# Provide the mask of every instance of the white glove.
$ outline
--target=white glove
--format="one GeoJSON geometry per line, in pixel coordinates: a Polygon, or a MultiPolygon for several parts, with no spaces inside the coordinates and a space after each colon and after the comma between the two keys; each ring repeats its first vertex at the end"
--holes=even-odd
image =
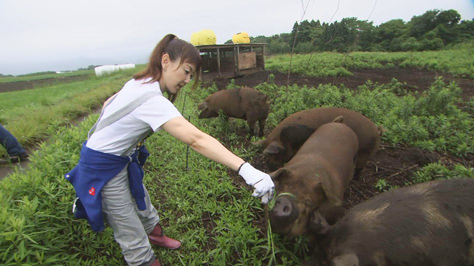
{"type": "Polygon", "coordinates": [[[261,197],[262,203],[267,204],[273,198],[274,192],[274,183],[269,175],[261,171],[256,169],[251,165],[246,162],[240,166],[239,171],[239,175],[241,175],[248,185],[253,186],[255,190],[251,196],[257,197],[261,197]]]}

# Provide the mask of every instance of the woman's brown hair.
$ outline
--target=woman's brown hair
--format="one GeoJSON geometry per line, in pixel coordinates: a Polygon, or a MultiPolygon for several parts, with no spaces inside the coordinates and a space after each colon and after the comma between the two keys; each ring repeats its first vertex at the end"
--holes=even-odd
{"type": "Polygon", "coordinates": [[[198,50],[191,44],[178,38],[172,34],[168,34],[162,38],[154,49],[150,57],[147,67],[142,71],[134,75],[133,78],[137,80],[150,77],[152,82],[159,81],[162,74],[162,67],[161,63],[162,55],[167,53],[172,61],[180,59],[179,66],[185,62],[195,65],[196,69],[195,70],[194,81],[192,87],[194,89],[198,86],[200,77],[201,67],[201,58],[198,50]]]}

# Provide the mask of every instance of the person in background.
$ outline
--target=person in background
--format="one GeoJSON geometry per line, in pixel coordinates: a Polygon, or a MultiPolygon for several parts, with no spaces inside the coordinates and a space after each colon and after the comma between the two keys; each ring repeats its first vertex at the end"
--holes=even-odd
{"type": "Polygon", "coordinates": [[[26,161],[28,159],[28,155],[24,148],[22,146],[18,141],[15,136],[14,136],[4,127],[0,124],[0,141],[2,145],[6,150],[9,156],[9,161],[13,163],[17,163],[22,161],[26,161]]]}
{"type": "Polygon", "coordinates": [[[274,183],[269,175],[258,170],[230,151],[213,137],[201,131],[185,119],[169,99],[164,97],[164,93],[175,97],[182,87],[194,78],[193,89],[197,87],[201,70],[201,58],[198,50],[191,44],[171,34],[167,34],[155,47],[145,69],[126,83],[121,90],[106,101],[99,119],[89,133],[88,140],[83,144],[79,163],[64,177],[74,185],[77,197],[73,211],[76,218],[87,218],[93,230],[101,232],[104,228],[103,216],[114,233],[114,238],[121,248],[124,258],[128,265],[155,266],[160,265],[150,244],[172,249],[181,247],[181,242],[164,235],[159,216],[142,181],[143,175],[142,167],[149,154],[143,144],[144,140],[151,134],[162,129],[197,152],[238,172],[247,184],[254,187],[253,196],[260,197],[264,205],[270,201],[274,193],[274,183]]]}

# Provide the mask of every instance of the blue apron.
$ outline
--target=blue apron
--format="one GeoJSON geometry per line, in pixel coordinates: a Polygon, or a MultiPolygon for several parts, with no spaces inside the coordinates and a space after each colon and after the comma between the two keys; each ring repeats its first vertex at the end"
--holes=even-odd
{"type": "Polygon", "coordinates": [[[77,165],[69,172],[64,177],[71,182],[75,189],[77,198],[75,203],[74,214],[75,218],[86,218],[94,231],[99,232],[105,229],[104,221],[102,211],[102,198],[101,193],[102,189],[108,181],[114,177],[128,164],[128,173],[130,189],[139,210],[145,210],[146,208],[143,181],[144,172],[142,168],[149,154],[145,146],[141,146],[137,151],[130,156],[119,156],[96,151],[87,147],[85,141],[81,150],[80,159],[77,165]]]}

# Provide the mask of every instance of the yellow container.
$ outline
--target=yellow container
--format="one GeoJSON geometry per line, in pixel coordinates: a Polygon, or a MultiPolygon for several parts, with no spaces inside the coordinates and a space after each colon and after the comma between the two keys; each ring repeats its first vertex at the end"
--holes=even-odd
{"type": "Polygon", "coordinates": [[[209,29],[205,29],[198,32],[192,33],[190,42],[194,45],[196,46],[199,45],[215,45],[216,43],[216,37],[215,32],[209,29]]]}
{"type": "Polygon", "coordinates": [[[250,43],[250,39],[248,33],[246,32],[239,32],[241,33],[234,34],[232,38],[232,40],[234,44],[243,43],[250,43]]]}

